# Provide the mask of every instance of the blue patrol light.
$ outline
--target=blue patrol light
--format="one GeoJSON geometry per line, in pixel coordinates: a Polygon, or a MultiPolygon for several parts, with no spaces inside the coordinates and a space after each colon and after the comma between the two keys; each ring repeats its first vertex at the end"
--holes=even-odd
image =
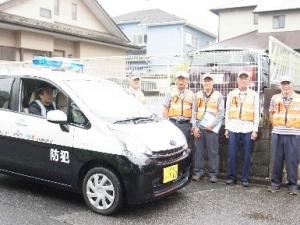
{"type": "Polygon", "coordinates": [[[81,63],[74,61],[76,60],[71,60],[67,58],[57,57],[53,58],[41,56],[37,56],[32,59],[33,66],[34,65],[43,67],[47,68],[58,69],[66,70],[65,69],[73,71],[83,71],[83,69],[84,65],[81,63]]]}

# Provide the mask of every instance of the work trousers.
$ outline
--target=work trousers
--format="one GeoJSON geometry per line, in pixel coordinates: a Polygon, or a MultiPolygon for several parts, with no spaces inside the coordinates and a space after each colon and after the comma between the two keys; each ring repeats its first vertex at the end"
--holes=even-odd
{"type": "Polygon", "coordinates": [[[254,141],[252,139],[251,141],[251,136],[252,132],[246,133],[242,133],[230,132],[229,130],[229,136],[228,157],[228,167],[227,178],[236,181],[236,169],[237,153],[239,149],[240,143],[242,143],[244,156],[242,173],[240,178],[241,182],[247,182],[250,174],[251,160],[251,154],[253,149],[253,145],[254,141]]]}
{"type": "Polygon", "coordinates": [[[215,133],[210,131],[205,130],[201,130],[201,134],[200,138],[195,138],[195,145],[196,149],[195,158],[195,165],[194,174],[202,176],[204,172],[204,154],[207,149],[208,156],[209,176],[211,177],[216,176],[218,175],[219,161],[219,155],[218,153],[219,151],[218,134],[215,133]]]}
{"type": "Polygon", "coordinates": [[[299,155],[300,141],[300,135],[288,135],[274,134],[273,132],[271,141],[272,155],[272,171],[271,182],[272,186],[276,186],[279,187],[282,182],[283,164],[285,160],[286,165],[288,184],[290,188],[297,188],[298,170],[299,155]]]}

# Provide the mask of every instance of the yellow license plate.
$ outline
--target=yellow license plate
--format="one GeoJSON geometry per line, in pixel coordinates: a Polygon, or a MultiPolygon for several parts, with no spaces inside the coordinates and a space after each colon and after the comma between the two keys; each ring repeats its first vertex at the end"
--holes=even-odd
{"type": "Polygon", "coordinates": [[[178,177],[178,164],[174,165],[167,167],[163,169],[163,183],[167,183],[171,181],[176,180],[178,177]]]}

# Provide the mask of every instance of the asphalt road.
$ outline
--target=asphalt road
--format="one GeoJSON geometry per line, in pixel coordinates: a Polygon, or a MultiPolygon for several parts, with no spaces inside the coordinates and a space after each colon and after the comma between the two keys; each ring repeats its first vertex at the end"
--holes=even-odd
{"type": "Polygon", "coordinates": [[[282,188],[280,192],[274,194],[268,193],[266,186],[252,186],[246,189],[239,185],[231,186],[227,186],[221,181],[216,184],[209,184],[206,179],[199,182],[194,182],[182,190],[167,198],[154,202],[137,206],[127,206],[120,212],[114,216],[106,217],[100,216],[88,210],[84,203],[83,199],[80,195],[65,191],[59,190],[30,182],[14,178],[8,176],[0,175],[0,225],[23,225],[28,224],[33,225],[37,224],[50,225],[85,225],[94,224],[106,225],[153,224],[162,224],[166,225],[181,224],[199,224],[203,225],[226,224],[234,225],[253,224],[275,225],[280,224],[300,224],[300,195],[294,197],[287,194],[286,188],[282,188]]]}

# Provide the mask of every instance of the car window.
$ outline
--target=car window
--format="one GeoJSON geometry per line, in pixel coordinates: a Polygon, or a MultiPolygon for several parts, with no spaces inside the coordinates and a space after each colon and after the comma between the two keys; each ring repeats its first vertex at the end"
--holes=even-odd
{"type": "Polygon", "coordinates": [[[72,101],[70,105],[70,113],[71,117],[70,121],[72,125],[73,124],[83,127],[88,128],[90,127],[90,123],[86,117],[76,104],[72,101]]]}
{"type": "Polygon", "coordinates": [[[10,106],[11,92],[14,81],[14,79],[12,78],[0,78],[0,108],[5,109],[10,109],[10,106]]]}
{"type": "Polygon", "coordinates": [[[44,103],[43,102],[40,95],[41,95],[41,90],[46,87],[50,87],[52,91],[52,99],[49,104],[45,104],[47,111],[57,109],[62,111],[66,113],[67,116],[68,106],[68,97],[60,90],[52,84],[49,83],[41,80],[35,79],[22,79],[22,104],[21,111],[25,113],[34,115],[38,116],[42,116],[39,109],[40,109],[39,104],[35,104],[38,102],[44,103]],[[37,110],[34,109],[36,108],[37,110]]]}

